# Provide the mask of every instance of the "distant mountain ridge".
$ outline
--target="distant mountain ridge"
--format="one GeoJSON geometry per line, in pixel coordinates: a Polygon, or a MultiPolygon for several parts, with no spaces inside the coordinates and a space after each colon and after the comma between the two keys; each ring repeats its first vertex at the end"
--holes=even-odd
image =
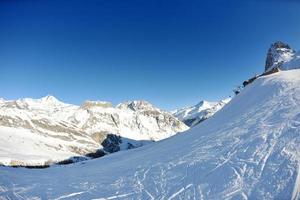
{"type": "Polygon", "coordinates": [[[187,125],[187,126],[192,127],[207,119],[213,115],[218,111],[232,99],[228,98],[217,102],[202,101],[197,104],[193,106],[183,108],[172,111],[171,113],[176,117],[187,125]]]}
{"type": "Polygon", "coordinates": [[[131,101],[119,104],[117,107],[113,107],[111,103],[99,101],[86,101],[80,106],[63,103],[54,97],[49,95],[40,99],[35,99],[27,98],[15,100],[0,100],[0,163],[7,165],[13,164],[32,165],[38,165],[66,159],[73,156],[79,156],[88,154],[102,149],[103,154],[136,147],[141,146],[150,142],[161,140],[188,129],[186,125],[168,113],[157,108],[151,104],[145,101],[131,101]]]}

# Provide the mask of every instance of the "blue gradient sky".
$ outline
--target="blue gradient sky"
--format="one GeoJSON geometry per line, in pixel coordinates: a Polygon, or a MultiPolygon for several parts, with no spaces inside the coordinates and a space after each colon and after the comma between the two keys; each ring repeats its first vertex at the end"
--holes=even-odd
{"type": "Polygon", "coordinates": [[[241,1],[227,0],[188,1],[184,0],[155,1],[129,0],[92,0],[88,1],[70,0],[51,1],[25,0],[5,0],[0,2],[0,96],[6,99],[14,99],[24,97],[38,98],[50,93],[63,101],[80,105],[85,99],[110,101],[115,104],[129,99],[145,99],[167,110],[196,103],[202,99],[217,100],[229,96],[233,88],[247,78],[263,70],[267,48],[276,40],[283,40],[296,49],[300,49],[300,4],[295,0],[245,0],[241,1]]]}

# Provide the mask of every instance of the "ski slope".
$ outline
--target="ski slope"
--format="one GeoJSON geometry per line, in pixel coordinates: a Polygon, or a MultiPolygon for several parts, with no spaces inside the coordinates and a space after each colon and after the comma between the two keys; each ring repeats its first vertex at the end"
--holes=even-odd
{"type": "Polygon", "coordinates": [[[300,199],[300,70],[289,70],[259,78],[249,85],[222,109],[206,121],[182,134],[136,149],[125,152],[120,152],[101,158],[65,166],[56,166],[45,169],[32,169],[0,167],[0,196],[4,198],[17,199],[146,199],[277,199],[300,199]]]}

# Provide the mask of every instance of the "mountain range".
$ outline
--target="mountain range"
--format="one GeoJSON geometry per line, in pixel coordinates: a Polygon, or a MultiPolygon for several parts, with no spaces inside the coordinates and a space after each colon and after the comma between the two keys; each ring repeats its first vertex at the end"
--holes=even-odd
{"type": "Polygon", "coordinates": [[[86,101],[80,106],[63,103],[52,96],[47,96],[40,99],[32,99],[28,98],[8,101],[1,99],[0,104],[0,163],[6,165],[22,165],[22,166],[50,164],[74,157],[89,155],[98,156],[122,150],[138,147],[151,142],[161,140],[188,129],[186,125],[168,113],[157,108],[145,101],[131,101],[119,104],[115,108],[109,102],[91,101],[86,101]]]}

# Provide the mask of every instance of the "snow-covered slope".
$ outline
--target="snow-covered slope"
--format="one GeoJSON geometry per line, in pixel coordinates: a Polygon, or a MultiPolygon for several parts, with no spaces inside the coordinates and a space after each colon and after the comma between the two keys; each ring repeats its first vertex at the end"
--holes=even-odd
{"type": "Polygon", "coordinates": [[[172,111],[171,113],[176,117],[187,125],[191,127],[196,125],[212,116],[231,100],[231,98],[227,98],[218,102],[214,102],[202,101],[199,103],[193,106],[183,108],[172,111]]]}
{"type": "Polygon", "coordinates": [[[102,158],[65,166],[56,166],[41,170],[20,169],[1,167],[0,194],[3,198],[18,199],[36,198],[45,199],[300,199],[300,78],[300,70],[289,70],[258,78],[243,90],[222,109],[210,118],[186,132],[159,142],[125,152],[118,152],[102,158]]]}
{"type": "Polygon", "coordinates": [[[30,99],[28,98],[10,101],[0,100],[0,163],[7,165],[39,165],[69,158],[69,157],[83,155],[94,152],[98,149],[103,149],[107,152],[111,152],[140,146],[151,141],[157,141],[171,136],[188,128],[184,124],[168,113],[160,110],[149,103],[144,101],[135,101],[122,104],[115,108],[108,102],[87,101],[81,106],[77,106],[61,102],[52,96],[47,96],[40,99],[30,99]],[[143,105],[134,109],[127,108],[125,105],[131,105],[132,103],[143,105]]]}
{"type": "Polygon", "coordinates": [[[268,51],[266,62],[265,69],[266,72],[276,67],[280,68],[282,70],[296,69],[300,68],[300,52],[297,52],[290,47],[289,45],[279,41],[271,45],[271,46],[268,51]]]}

